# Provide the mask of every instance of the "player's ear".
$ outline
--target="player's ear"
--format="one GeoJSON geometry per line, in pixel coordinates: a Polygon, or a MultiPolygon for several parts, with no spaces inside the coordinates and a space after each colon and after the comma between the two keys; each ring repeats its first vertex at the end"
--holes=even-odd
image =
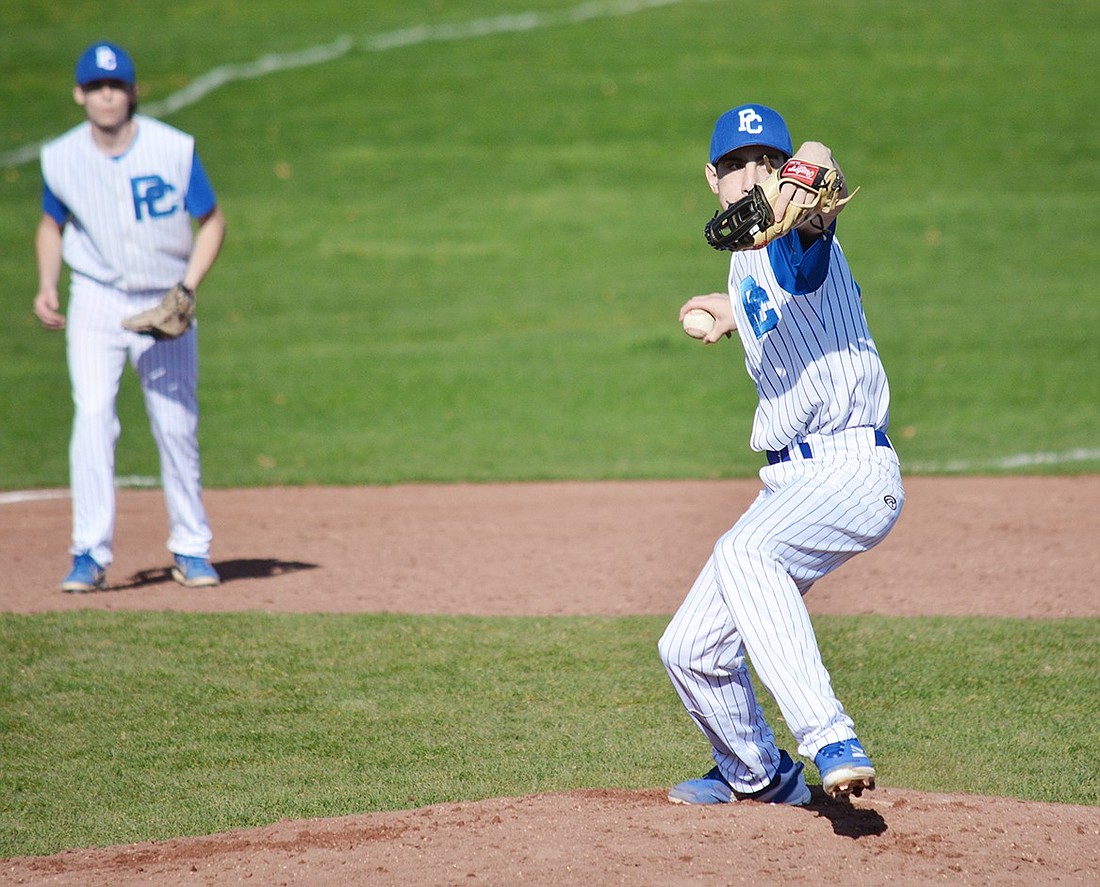
{"type": "Polygon", "coordinates": [[[718,182],[719,178],[716,168],[713,164],[707,163],[705,166],[705,173],[708,184],[713,193],[718,194],[718,182]]]}
{"type": "Polygon", "coordinates": [[[73,99],[76,104],[82,107],[86,104],[86,95],[84,89],[79,85],[75,85],[73,88],[73,99]]]}

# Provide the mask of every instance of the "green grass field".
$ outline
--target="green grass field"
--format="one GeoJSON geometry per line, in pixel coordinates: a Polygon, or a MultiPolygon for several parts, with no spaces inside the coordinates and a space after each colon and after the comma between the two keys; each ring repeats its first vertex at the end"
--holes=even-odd
{"type": "MultiPolygon", "coordinates": [[[[706,248],[701,231],[714,206],[701,174],[714,117],[741,100],[765,101],[784,111],[795,136],[828,142],[860,191],[839,226],[892,384],[892,437],[910,473],[1095,472],[1100,466],[1100,301],[1093,290],[1100,212],[1089,168],[1100,147],[1094,95],[1100,8],[1089,2],[774,3],[754,13],[729,3],[514,0],[115,4],[13,0],[0,26],[0,158],[79,123],[70,95],[73,61],[87,43],[106,36],[133,51],[148,109],[212,71],[325,46],[340,48],[330,61],[230,81],[164,119],[195,134],[230,224],[225,251],[200,294],[204,476],[207,486],[750,476],[760,461],[746,446],[754,398],[736,343],[702,349],[677,329],[677,307],[689,295],[724,288],[726,259],[706,248]]],[[[277,819],[589,785],[661,785],[705,763],[706,750],[680,711],[653,651],[660,620],[435,620],[394,617],[201,617],[86,613],[0,619],[0,856],[204,831],[277,819]],[[439,680],[467,705],[452,737],[450,711],[420,710],[439,680]],[[402,699],[385,668],[402,668],[418,690],[402,699]],[[569,741],[547,743],[539,725],[565,723],[569,741]],[[543,674],[526,674],[531,644],[547,659],[543,674]],[[362,653],[364,638],[386,650],[385,662],[362,653]],[[609,697],[601,675],[625,675],[609,697]]],[[[823,619],[822,644],[869,741],[891,762],[890,784],[1098,804],[1096,621],[1025,622],[823,619]],[[867,663],[847,660],[840,637],[866,636],[867,663]]],[[[0,351],[0,490],[65,486],[70,407],[62,336],[41,331],[30,311],[36,285],[31,234],[40,212],[38,167],[33,160],[0,164],[0,351]]],[[[118,474],[156,476],[156,457],[132,374],[122,390],[118,474]]]]}
{"type": "MultiPolygon", "coordinates": [[[[1091,94],[1100,11],[1090,3],[832,3],[800,27],[743,29],[724,3],[692,0],[564,25],[571,2],[479,2],[263,4],[153,3],[101,12],[93,4],[17,4],[2,33],[0,153],[58,134],[81,118],[69,94],[75,55],[101,31],[132,47],[150,105],[217,67],[351,39],[357,47],[331,62],[229,83],[166,119],[194,133],[230,221],[225,250],[201,295],[204,474],[209,487],[277,483],[384,483],[412,480],[744,476],[759,462],[745,444],[754,397],[735,344],[703,350],[680,333],[675,314],[684,297],[724,287],[726,259],[706,247],[700,229],[714,208],[701,174],[713,119],[748,95],[783,108],[797,139],[815,137],[830,143],[861,192],[845,213],[840,231],[893,385],[893,435],[910,471],[989,470],[1018,454],[1079,454],[1044,470],[1091,471],[1100,467],[1100,302],[1089,290],[1100,220],[1086,165],[1100,147],[1091,94]],[[418,25],[459,25],[527,11],[541,13],[548,24],[521,31],[371,50],[371,39],[418,25]]],[[[36,283],[30,237],[39,213],[36,164],[1,169],[0,286],[9,322],[0,326],[5,368],[0,435],[0,489],[64,485],[70,408],[61,337],[40,331],[29,310],[36,283]]],[[[135,385],[124,390],[119,474],[155,476],[157,462],[135,385]]],[[[805,5],[778,2],[776,17],[805,22],[805,5]]]]}
{"type": "MultiPolygon", "coordinates": [[[[655,656],[665,618],[452,618],[386,615],[361,616],[240,614],[212,616],[87,612],[33,617],[0,616],[0,798],[0,857],[227,830],[277,821],[586,787],[647,788],[670,784],[709,769],[708,746],[685,716],[655,656]]],[[[1047,621],[825,617],[816,621],[823,652],[888,786],[1100,805],[1095,725],[1100,712],[1094,663],[1100,620],[1047,621]]],[[[765,699],[772,723],[783,728],[778,714],[765,699]]]]}

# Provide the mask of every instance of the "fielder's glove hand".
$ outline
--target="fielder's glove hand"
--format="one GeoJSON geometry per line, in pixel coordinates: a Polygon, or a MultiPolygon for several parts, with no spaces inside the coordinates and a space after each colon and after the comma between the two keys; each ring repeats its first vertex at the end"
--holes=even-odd
{"type": "Polygon", "coordinates": [[[788,233],[814,216],[828,214],[849,201],[855,192],[843,199],[844,182],[839,170],[792,158],[743,198],[732,204],[724,211],[718,211],[705,227],[706,240],[714,249],[732,251],[758,249],[788,233]],[[782,218],[776,220],[775,209],[782,185],[790,183],[797,186],[798,190],[785,209],[782,218]],[[809,200],[804,198],[809,191],[809,200]]]}
{"type": "Polygon", "coordinates": [[[195,314],[195,292],[181,282],[172,287],[157,306],[125,319],[122,324],[126,329],[141,333],[147,333],[159,338],[176,338],[187,331],[195,314]]]}

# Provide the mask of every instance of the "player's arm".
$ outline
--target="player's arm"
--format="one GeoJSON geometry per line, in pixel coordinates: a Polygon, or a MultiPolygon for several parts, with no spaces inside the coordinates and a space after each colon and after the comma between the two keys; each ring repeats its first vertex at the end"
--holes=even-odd
{"type": "Polygon", "coordinates": [[[191,255],[182,282],[189,289],[195,292],[213,266],[220,252],[224,239],[226,227],[226,220],[219,206],[215,206],[213,210],[199,218],[191,255]]]}
{"type": "Polygon", "coordinates": [[[192,158],[191,172],[185,199],[185,208],[197,222],[197,227],[191,255],[182,282],[191,291],[196,291],[216,260],[224,241],[226,220],[217,202],[214,190],[206,173],[199,154],[195,151],[192,158]]]}
{"type": "MultiPolygon", "coordinates": [[[[841,170],[831,150],[821,142],[807,141],[800,145],[792,159],[800,159],[817,165],[836,169],[841,179],[841,200],[849,196],[849,191],[841,170]]],[[[802,240],[806,245],[819,238],[834,222],[846,203],[838,203],[829,213],[819,213],[809,217],[796,228],[802,240]]],[[[775,209],[776,218],[782,218],[790,199],[799,200],[799,188],[791,184],[785,184],[781,190],[775,209]]]]}
{"type": "Polygon", "coordinates": [[[62,266],[62,226],[49,212],[44,212],[37,227],[35,237],[35,246],[38,275],[38,290],[33,304],[35,315],[45,328],[53,330],[63,329],[65,325],[65,317],[60,312],[60,303],[58,290],[62,266]]]}
{"type": "MultiPolygon", "coordinates": [[[[839,197],[841,201],[845,200],[850,194],[845,178],[831,150],[821,142],[805,142],[800,146],[795,156],[808,161],[837,170],[840,178],[841,189],[839,197]]],[[[800,234],[810,234],[813,239],[817,237],[834,222],[839,214],[847,204],[839,201],[830,212],[820,214],[810,219],[799,228],[800,234]]]]}

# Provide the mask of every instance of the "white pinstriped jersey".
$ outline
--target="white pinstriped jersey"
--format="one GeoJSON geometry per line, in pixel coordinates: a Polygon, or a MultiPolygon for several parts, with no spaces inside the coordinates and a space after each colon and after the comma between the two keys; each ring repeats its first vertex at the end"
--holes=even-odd
{"type": "Polygon", "coordinates": [[[745,353],[746,367],[757,388],[759,399],[749,443],[755,451],[782,449],[809,433],[832,434],[852,427],[865,426],[885,430],[888,423],[889,388],[886,375],[867,325],[860,293],[838,241],[828,232],[829,263],[823,283],[813,291],[797,296],[781,286],[772,262],[772,248],[732,253],[728,288],[745,353]]]}
{"type": "MultiPolygon", "coordinates": [[[[192,247],[191,219],[185,201],[192,183],[194,141],[191,136],[152,118],[136,115],[137,132],[128,152],[114,159],[103,154],[92,140],[90,123],[84,122],[43,147],[41,155],[45,186],[71,215],[64,229],[63,257],[74,272],[125,292],[144,292],[167,289],[182,279],[192,247]]],[[[201,215],[213,208],[213,194],[203,176],[202,181],[209,196],[195,215],[201,215]]]]}
{"type": "Polygon", "coordinates": [[[159,339],[124,329],[123,319],[157,304],[165,291],[183,279],[193,245],[192,218],[206,216],[216,208],[216,198],[189,135],[152,118],[135,115],[136,131],[127,151],[114,158],[103,153],[96,145],[87,121],[42,147],[43,211],[63,229],[63,258],[73,271],[66,327],[67,352],[74,402],[73,432],[70,441],[70,471],[73,506],[72,555],[88,552],[102,568],[112,564],[115,514],[114,451],[118,433],[118,414],[113,408],[126,361],[138,371],[153,435],[160,455],[162,483],[169,515],[169,549],[176,554],[208,558],[212,536],[201,497],[201,475],[197,437],[197,333],[194,327],[175,339],[159,339]]]}

